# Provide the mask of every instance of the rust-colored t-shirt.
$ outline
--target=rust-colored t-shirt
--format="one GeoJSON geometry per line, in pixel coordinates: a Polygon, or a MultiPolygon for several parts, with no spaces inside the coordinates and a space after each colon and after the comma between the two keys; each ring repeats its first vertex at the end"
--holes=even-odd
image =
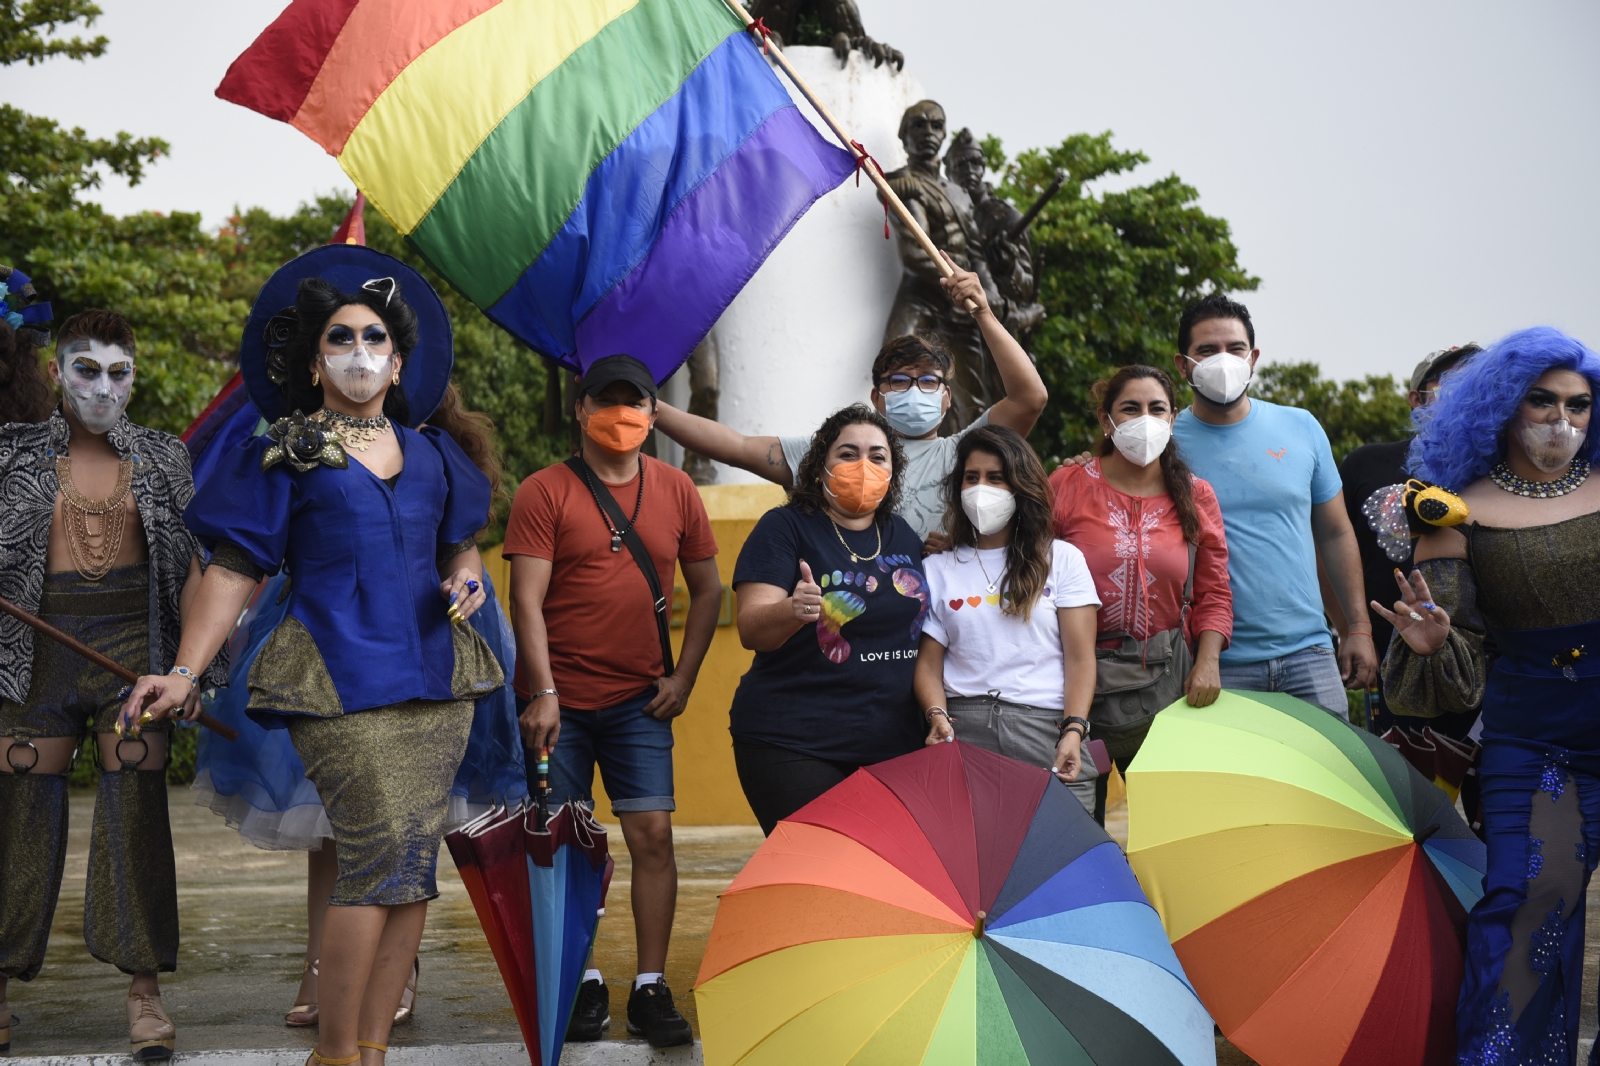
{"type": "MultiPolygon", "coordinates": [[[[587,485],[563,462],[529,475],[518,489],[509,516],[503,555],[527,555],[552,561],[553,572],[543,606],[553,676],[562,706],[585,710],[605,709],[638,695],[665,672],[649,586],[626,545],[613,553],[609,528],[587,485]]],[[[644,488],[636,528],[656,566],[661,588],[670,598],[676,561],[697,562],[714,557],[718,549],[699,492],[684,471],[646,456],[644,462],[644,488]]],[[[639,488],[637,477],[622,485],[608,485],[596,478],[596,484],[610,489],[624,517],[632,515],[639,488]]],[[[532,691],[520,657],[515,672],[515,690],[526,699],[532,691]]]]}

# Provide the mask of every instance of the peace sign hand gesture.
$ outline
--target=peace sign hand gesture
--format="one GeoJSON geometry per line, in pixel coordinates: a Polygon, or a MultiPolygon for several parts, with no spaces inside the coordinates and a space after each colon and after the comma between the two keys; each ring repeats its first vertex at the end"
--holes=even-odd
{"type": "Polygon", "coordinates": [[[1403,598],[1396,602],[1392,612],[1373,600],[1370,605],[1374,611],[1392,624],[1412,650],[1422,656],[1430,656],[1445,646],[1451,627],[1450,617],[1446,611],[1432,602],[1431,592],[1419,569],[1413,571],[1408,580],[1397,568],[1394,573],[1403,598]]]}

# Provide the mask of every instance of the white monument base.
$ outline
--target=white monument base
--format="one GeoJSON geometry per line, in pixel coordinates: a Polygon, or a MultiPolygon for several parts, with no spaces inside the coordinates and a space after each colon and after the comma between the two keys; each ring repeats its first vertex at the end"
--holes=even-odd
{"type": "MultiPolygon", "coordinates": [[[[868,401],[871,363],[878,352],[901,272],[894,241],[884,240],[884,210],[871,183],[852,179],[820,199],[797,223],[714,326],[708,338],[719,360],[719,421],[747,435],[808,435],[832,412],[851,403],[868,401]]],[[[888,173],[906,164],[897,131],[904,109],[923,98],[922,87],[911,74],[873,66],[871,60],[854,51],[843,68],[828,47],[790,47],[784,53],[850,136],[863,144],[888,173]]],[[[688,404],[688,370],[685,366],[663,387],[663,398],[679,407],[688,404]]],[[[831,142],[835,137],[782,71],[778,73],[801,109],[831,142]]],[[[716,464],[718,484],[761,480],[748,472],[716,464]]],[[[674,446],[661,458],[681,463],[682,450],[674,446]]]]}

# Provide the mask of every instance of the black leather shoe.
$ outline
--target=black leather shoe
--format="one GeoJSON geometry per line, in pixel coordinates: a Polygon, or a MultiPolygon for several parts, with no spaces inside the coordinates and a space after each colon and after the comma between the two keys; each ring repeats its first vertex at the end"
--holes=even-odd
{"type": "Polygon", "coordinates": [[[675,1007],[671,992],[663,979],[637,988],[630,993],[627,1014],[627,1029],[630,1034],[644,1036],[651,1046],[659,1048],[690,1044],[693,1040],[691,1026],[675,1007]]]}
{"type": "Polygon", "coordinates": [[[610,1022],[610,1002],[609,987],[599,980],[585,980],[580,986],[565,1038],[567,1042],[592,1042],[601,1040],[610,1022]]]}

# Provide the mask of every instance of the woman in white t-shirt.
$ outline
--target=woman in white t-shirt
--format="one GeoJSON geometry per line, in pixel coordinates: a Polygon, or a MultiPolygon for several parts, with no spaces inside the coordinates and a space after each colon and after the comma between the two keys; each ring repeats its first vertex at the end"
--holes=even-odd
{"type": "Polygon", "coordinates": [[[1083,555],[1074,546],[1053,537],[1052,495],[1042,464],[1024,439],[1009,429],[991,426],[974,429],[961,440],[946,492],[952,549],[923,560],[933,608],[922,632],[913,689],[929,725],[927,745],[960,739],[1030,764],[1049,766],[1092,813],[1096,768],[1082,754],[1096,681],[1095,646],[1099,600],[1083,555]]]}

